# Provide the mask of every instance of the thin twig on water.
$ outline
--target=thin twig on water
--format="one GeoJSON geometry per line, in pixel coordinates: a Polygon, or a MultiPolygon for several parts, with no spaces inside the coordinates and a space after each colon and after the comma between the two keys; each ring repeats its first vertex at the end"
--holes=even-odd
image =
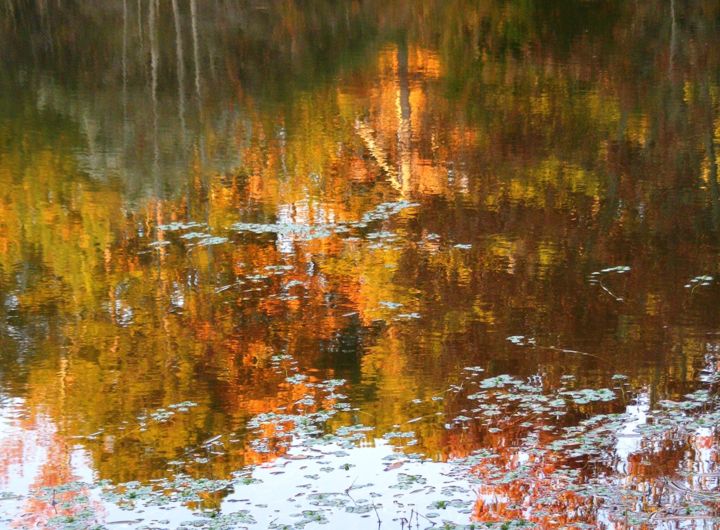
{"type": "MultiPolygon", "coordinates": [[[[344,490],[345,494],[349,496],[350,497],[349,493],[353,488],[355,483],[359,477],[357,476],[356,476],[352,483],[344,490]]],[[[352,500],[352,497],[351,498],[352,500]]]]}
{"type": "Polygon", "coordinates": [[[597,359],[606,363],[611,364],[606,359],[597,355],[592,353],[569,349],[557,347],[558,346],[535,346],[535,348],[549,350],[559,352],[561,353],[574,354],[591,357],[597,359]]]}
{"type": "Polygon", "coordinates": [[[380,517],[376,507],[373,501],[371,499],[371,506],[372,506],[377,518],[378,524],[378,528],[380,528],[382,521],[380,517]]]}
{"type": "Polygon", "coordinates": [[[610,289],[605,286],[601,280],[596,281],[600,287],[611,297],[617,302],[624,303],[625,299],[614,294],[610,289]]]}
{"type": "Polygon", "coordinates": [[[420,521],[419,520],[418,517],[421,517],[430,523],[432,527],[436,526],[436,522],[430,519],[423,515],[419,512],[415,512],[416,516],[416,520],[420,521]]]}

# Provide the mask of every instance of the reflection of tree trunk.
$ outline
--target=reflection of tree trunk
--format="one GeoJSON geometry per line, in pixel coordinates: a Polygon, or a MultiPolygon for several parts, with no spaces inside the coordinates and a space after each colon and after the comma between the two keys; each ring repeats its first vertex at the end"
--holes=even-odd
{"type": "Polygon", "coordinates": [[[140,57],[144,57],[144,41],[143,32],[142,9],[141,0],[137,0],[137,25],[138,29],[139,49],[140,57]]]}
{"type": "Polygon", "coordinates": [[[14,0],[6,0],[6,12],[13,24],[13,28],[15,25],[15,17],[14,0]]]}
{"type": "Polygon", "coordinates": [[[195,87],[199,106],[201,101],[200,69],[197,21],[197,7],[196,0],[190,0],[193,49],[194,70],[195,76],[195,87]]]}
{"type": "Polygon", "coordinates": [[[713,226],[716,231],[720,228],[720,194],[718,188],[718,178],[717,161],[712,130],[709,130],[706,139],[706,145],[709,167],[709,173],[708,178],[712,204],[713,226]]]}
{"type": "MultiPolygon", "coordinates": [[[[613,220],[617,214],[620,205],[619,192],[620,184],[619,169],[613,169],[609,176],[606,194],[606,204],[604,210],[600,216],[600,225],[602,233],[608,233],[612,224],[613,220]]],[[[628,114],[624,109],[621,113],[616,140],[619,149],[622,149],[621,145],[625,140],[625,136],[628,114]]]]}
{"type": "MultiPolygon", "coordinates": [[[[701,82],[699,104],[701,108],[704,130],[703,140],[705,145],[706,159],[708,167],[707,178],[707,184],[710,194],[713,228],[716,232],[720,227],[720,192],[718,182],[718,172],[714,133],[714,106],[712,97],[710,93],[709,80],[701,82]]],[[[702,181],[698,184],[702,185],[702,181]]]]}
{"type": "Polygon", "coordinates": [[[52,34],[51,22],[51,18],[49,15],[46,2],[42,0],[36,0],[36,5],[38,6],[38,10],[40,14],[40,22],[44,38],[47,42],[50,52],[54,52],[54,46],[52,34]]]}
{"type": "Polygon", "coordinates": [[[127,146],[128,128],[128,122],[127,109],[128,105],[127,82],[127,71],[128,29],[128,17],[127,0],[123,0],[123,33],[122,56],[122,132],[122,150],[123,156],[126,151],[127,146]]]}
{"type": "Polygon", "coordinates": [[[159,162],[158,125],[157,77],[158,75],[158,47],[156,31],[156,4],[153,0],[149,0],[148,29],[150,43],[151,61],[151,91],[153,115],[154,156],[154,160],[155,178],[157,178],[157,170],[159,162]]]}
{"type": "Polygon", "coordinates": [[[128,19],[127,0],[123,0],[123,33],[122,56],[122,88],[123,110],[123,123],[127,123],[127,59],[128,37],[128,19]]]}
{"type": "Polygon", "coordinates": [[[356,131],[363,141],[376,162],[387,175],[390,179],[392,184],[397,188],[398,178],[397,172],[394,167],[390,164],[387,154],[376,139],[376,135],[372,128],[365,122],[358,119],[355,124],[356,131]]]}
{"type": "MultiPolygon", "coordinates": [[[[590,256],[597,242],[598,237],[609,232],[619,208],[620,203],[619,196],[620,178],[618,169],[612,169],[607,176],[607,183],[604,195],[604,199],[597,217],[597,228],[591,232],[590,238],[586,245],[590,256]]],[[[627,123],[627,112],[623,110],[621,114],[616,135],[616,144],[620,145],[624,141],[627,123]]]]}
{"type": "Polygon", "coordinates": [[[671,0],[670,4],[671,16],[671,32],[670,43],[669,64],[670,72],[672,72],[674,65],[674,61],[676,53],[677,44],[676,39],[676,23],[675,4],[675,0],[671,0]]]}
{"type": "Polygon", "coordinates": [[[411,166],[412,162],[411,141],[412,132],[410,118],[411,114],[408,63],[408,50],[405,40],[398,45],[397,54],[397,89],[396,104],[398,125],[397,132],[397,148],[398,156],[397,165],[391,164],[388,154],[382,147],[377,137],[378,135],[366,121],[356,120],[355,129],[364,142],[371,155],[388,177],[392,186],[399,191],[403,197],[409,193],[411,181],[411,166]]]}
{"type": "Polygon", "coordinates": [[[182,43],[182,39],[180,19],[178,8],[177,0],[171,0],[176,38],[177,75],[178,91],[178,109],[181,126],[181,133],[184,144],[185,132],[185,113],[184,90],[184,55],[182,43]]]}
{"type": "Polygon", "coordinates": [[[703,103],[707,108],[705,134],[705,145],[708,167],[708,185],[710,193],[713,222],[713,228],[717,231],[720,227],[720,194],[718,182],[717,153],[716,155],[714,132],[714,123],[713,102],[709,92],[708,81],[703,84],[703,103]]]}
{"type": "Polygon", "coordinates": [[[411,112],[409,94],[408,55],[407,42],[404,38],[398,46],[397,55],[397,68],[398,90],[397,101],[398,123],[398,130],[397,134],[398,144],[398,185],[403,195],[407,194],[410,188],[411,168],[411,134],[412,136],[410,117],[411,112]]]}

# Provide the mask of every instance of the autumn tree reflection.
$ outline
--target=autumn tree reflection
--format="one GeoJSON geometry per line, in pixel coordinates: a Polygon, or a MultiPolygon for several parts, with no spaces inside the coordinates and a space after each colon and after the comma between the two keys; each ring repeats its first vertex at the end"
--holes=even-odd
{"type": "MultiPolygon", "coordinates": [[[[51,488],[76,479],[68,459],[83,453],[99,479],[148,481],[181,471],[196,477],[226,478],[244,466],[266,463],[287,455],[294,416],[319,414],[337,404],[322,382],[342,378],[354,410],[327,416],[328,432],[359,416],[379,435],[412,424],[417,451],[438,460],[465,457],[484,447],[499,455],[471,470],[480,478],[524,468],[523,477],[480,487],[474,515],[481,522],[527,517],[540,525],[627,524],[598,500],[564,489],[559,470],[632,483],[645,510],[689,485],[668,482],[681,468],[716,459],[715,430],[627,450],[625,470],[616,468],[611,447],[597,466],[554,446],[562,429],[592,416],[582,406],[555,423],[534,416],[504,419],[492,428],[477,421],[445,428],[449,420],[468,413],[467,391],[447,392],[469,365],[528,381],[542,380],[544,392],[557,391],[570,374],[581,388],[609,387],[618,373],[628,376],[626,395],[595,413],[621,413],[642,392],[649,406],[694,392],[699,377],[717,372],[717,166],[718,118],[717,7],[714,2],[575,3],[565,12],[543,2],[369,2],[319,2],[312,10],[294,2],[127,2],[98,5],[9,1],[1,17],[6,96],[0,96],[0,341],[0,392],[23,401],[27,433],[47,433],[33,488],[51,488]],[[521,441],[538,432],[534,449],[521,441]]],[[[30,443],[21,438],[1,441],[0,474],[7,481],[30,443]]],[[[26,510],[46,519],[55,506],[47,500],[26,510]]],[[[219,492],[206,503],[216,507],[223,495],[219,492]]]]}

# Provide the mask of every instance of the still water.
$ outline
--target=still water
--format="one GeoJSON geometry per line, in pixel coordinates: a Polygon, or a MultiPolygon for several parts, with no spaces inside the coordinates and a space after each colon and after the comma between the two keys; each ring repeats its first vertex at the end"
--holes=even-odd
{"type": "Polygon", "coordinates": [[[45,2],[7,0],[0,11],[0,523],[8,528],[427,528],[521,527],[558,528],[715,528],[720,526],[720,399],[720,187],[720,5],[714,1],[467,1],[136,0],[45,2]]]}

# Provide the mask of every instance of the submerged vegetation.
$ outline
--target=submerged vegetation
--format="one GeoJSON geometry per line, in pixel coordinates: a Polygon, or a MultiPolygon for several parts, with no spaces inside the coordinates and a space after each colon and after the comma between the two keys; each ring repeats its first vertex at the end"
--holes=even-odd
{"type": "Polygon", "coordinates": [[[720,134],[720,8],[716,2],[526,1],[178,1],[46,2],[7,0],[0,11],[0,178],[0,524],[13,528],[378,528],[713,528],[719,525],[720,325],[718,274],[720,215],[717,150],[720,134]]]}

